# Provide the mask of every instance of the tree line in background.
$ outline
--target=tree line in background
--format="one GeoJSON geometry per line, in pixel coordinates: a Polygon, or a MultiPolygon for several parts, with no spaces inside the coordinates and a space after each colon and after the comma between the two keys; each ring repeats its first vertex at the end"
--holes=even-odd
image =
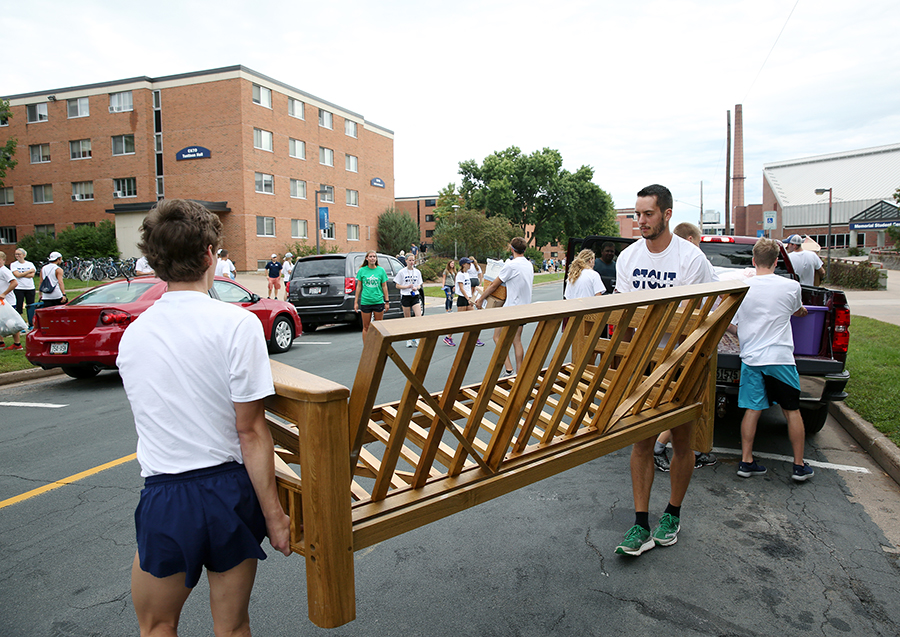
{"type": "MultiPolygon", "coordinates": [[[[562,158],[559,151],[547,148],[527,155],[515,146],[488,156],[480,165],[474,160],[459,162],[459,173],[462,177],[462,185],[459,189],[452,183],[439,191],[435,211],[435,226],[432,238],[434,252],[443,257],[475,256],[479,260],[506,257],[508,241],[516,235],[526,237],[530,247],[526,254],[539,263],[542,257],[537,248],[548,244],[566,246],[569,238],[593,235],[619,235],[611,196],[593,182],[593,168],[584,165],[573,173],[562,168],[562,158]],[[526,226],[534,226],[530,236],[526,226]]],[[[378,247],[381,252],[396,255],[419,241],[419,228],[409,215],[392,208],[381,215],[378,222],[378,247]]]]}

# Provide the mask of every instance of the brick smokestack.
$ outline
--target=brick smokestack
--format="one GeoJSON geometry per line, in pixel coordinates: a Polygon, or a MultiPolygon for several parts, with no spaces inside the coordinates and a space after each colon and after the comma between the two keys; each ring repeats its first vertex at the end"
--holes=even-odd
{"type": "Polygon", "coordinates": [[[732,181],[732,211],[735,211],[744,206],[744,178],[743,134],[742,117],[742,105],[738,104],[735,108],[734,157],[734,169],[732,181]]]}

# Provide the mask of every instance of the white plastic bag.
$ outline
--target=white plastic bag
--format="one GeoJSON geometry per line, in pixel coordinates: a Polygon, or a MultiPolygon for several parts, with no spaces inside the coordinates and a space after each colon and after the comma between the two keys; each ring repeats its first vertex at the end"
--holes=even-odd
{"type": "Polygon", "coordinates": [[[14,307],[0,297],[0,336],[9,336],[20,332],[27,329],[27,325],[22,316],[15,311],[14,307]]]}

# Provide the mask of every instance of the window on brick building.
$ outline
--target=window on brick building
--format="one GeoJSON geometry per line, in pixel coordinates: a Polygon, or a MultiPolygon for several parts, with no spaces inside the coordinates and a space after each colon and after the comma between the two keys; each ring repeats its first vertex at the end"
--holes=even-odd
{"type": "Polygon", "coordinates": [[[17,244],[17,228],[14,226],[7,226],[3,227],[0,227],[0,244],[17,244]]]}
{"type": "Polygon", "coordinates": [[[26,105],[27,123],[35,123],[49,120],[48,119],[48,108],[47,103],[42,103],[38,104],[26,105]]]}
{"type": "Polygon", "coordinates": [[[424,202],[425,207],[435,207],[436,205],[436,199],[426,199],[424,202]]]}
{"type": "Polygon", "coordinates": [[[358,172],[358,157],[349,154],[345,156],[345,170],[352,172],[358,172]]]}
{"type": "Polygon", "coordinates": [[[83,182],[72,182],[72,201],[78,201],[93,200],[94,196],[93,181],[85,181],[83,182]]]}
{"type": "Polygon", "coordinates": [[[0,190],[0,205],[14,205],[14,192],[12,187],[2,187],[0,190]]]}
{"type": "Polygon", "coordinates": [[[117,178],[113,180],[113,198],[120,198],[137,197],[136,178],[132,177],[128,178],[117,178]]]}
{"type": "Polygon", "coordinates": [[[34,225],[34,234],[41,234],[48,235],[54,238],[56,237],[55,228],[55,224],[43,224],[39,225],[34,225]]]}
{"type": "Polygon", "coordinates": [[[291,219],[291,234],[292,238],[302,239],[308,237],[307,221],[300,219],[291,219]]]}
{"type": "Polygon", "coordinates": [[[323,109],[319,109],[319,126],[324,127],[329,129],[333,129],[333,114],[330,112],[323,109]]]}
{"type": "Polygon", "coordinates": [[[84,139],[82,140],[74,140],[69,142],[70,150],[70,159],[75,160],[87,158],[91,158],[92,154],[91,143],[91,139],[84,139]]]}
{"type": "Polygon", "coordinates": [[[252,99],[253,103],[258,104],[267,108],[272,108],[272,94],[270,89],[254,84],[253,83],[252,92],[252,99]]]}
{"type": "Polygon", "coordinates": [[[288,110],[290,116],[301,119],[305,119],[305,106],[304,102],[294,98],[289,98],[289,106],[288,110]]]}
{"type": "Polygon", "coordinates": [[[425,232],[425,236],[426,238],[430,238],[433,237],[434,230],[426,230],[425,232]]]}
{"type": "Polygon", "coordinates": [[[289,153],[290,157],[302,159],[306,159],[306,146],[305,141],[289,138],[289,153]]]}
{"type": "Polygon", "coordinates": [[[345,118],[345,135],[355,138],[357,137],[357,122],[345,118]]]}
{"type": "Polygon", "coordinates": [[[335,225],[333,222],[329,222],[328,226],[321,230],[323,238],[328,239],[335,239],[335,225]]]}
{"type": "Polygon", "coordinates": [[[29,146],[31,164],[46,163],[51,161],[50,152],[50,144],[38,144],[29,146]]]}
{"type": "Polygon", "coordinates": [[[257,236],[262,236],[275,237],[275,217],[258,216],[256,217],[257,229],[257,236]]]}
{"type": "Polygon", "coordinates": [[[348,189],[346,192],[346,205],[355,207],[359,205],[358,203],[359,199],[359,195],[358,191],[348,189]]]}
{"type": "Polygon", "coordinates": [[[307,185],[306,181],[295,179],[290,179],[291,191],[291,197],[294,198],[307,199],[307,185]]]}
{"type": "Polygon", "coordinates": [[[259,193],[274,194],[274,176],[270,174],[258,173],[255,173],[255,190],[259,193]]]}
{"type": "Polygon", "coordinates": [[[254,148],[260,149],[272,152],[274,150],[273,141],[273,133],[262,129],[254,128],[254,148]]]}
{"type": "Polygon", "coordinates": [[[347,241],[359,241],[360,235],[360,228],[358,224],[347,224],[347,241]]]}
{"type": "Polygon", "coordinates": [[[323,147],[319,147],[319,154],[320,164],[333,167],[334,165],[334,151],[331,149],[323,147]]]}
{"type": "Polygon", "coordinates": [[[44,203],[52,203],[53,199],[52,184],[43,184],[32,186],[33,196],[33,203],[37,204],[44,203]]]}
{"type": "Polygon", "coordinates": [[[76,98],[67,100],[67,110],[68,118],[76,118],[89,116],[89,100],[86,96],[81,98],[76,98]]]}
{"type": "Polygon", "coordinates": [[[325,192],[320,195],[320,201],[324,203],[334,203],[334,188],[335,187],[323,184],[320,184],[319,190],[325,192]]]}
{"type": "Polygon", "coordinates": [[[133,110],[133,98],[132,91],[124,91],[126,92],[110,93],[109,112],[111,113],[124,112],[133,110]]]}
{"type": "Polygon", "coordinates": [[[133,154],[135,153],[134,138],[134,134],[128,134],[126,135],[112,136],[112,154],[115,156],[133,154]]]}
{"type": "Polygon", "coordinates": [[[425,217],[425,222],[434,222],[435,218],[436,217],[432,214],[426,214],[425,217]]]}

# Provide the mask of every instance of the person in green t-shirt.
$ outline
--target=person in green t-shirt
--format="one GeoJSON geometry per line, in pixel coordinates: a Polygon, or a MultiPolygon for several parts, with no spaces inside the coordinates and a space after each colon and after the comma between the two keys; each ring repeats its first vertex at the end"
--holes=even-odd
{"type": "Polygon", "coordinates": [[[362,312],[362,337],[365,338],[369,326],[372,320],[382,320],[384,311],[389,308],[388,286],[387,285],[388,277],[384,268],[378,265],[377,253],[373,250],[366,252],[365,262],[356,275],[357,282],[355,296],[354,311],[362,312]]]}

